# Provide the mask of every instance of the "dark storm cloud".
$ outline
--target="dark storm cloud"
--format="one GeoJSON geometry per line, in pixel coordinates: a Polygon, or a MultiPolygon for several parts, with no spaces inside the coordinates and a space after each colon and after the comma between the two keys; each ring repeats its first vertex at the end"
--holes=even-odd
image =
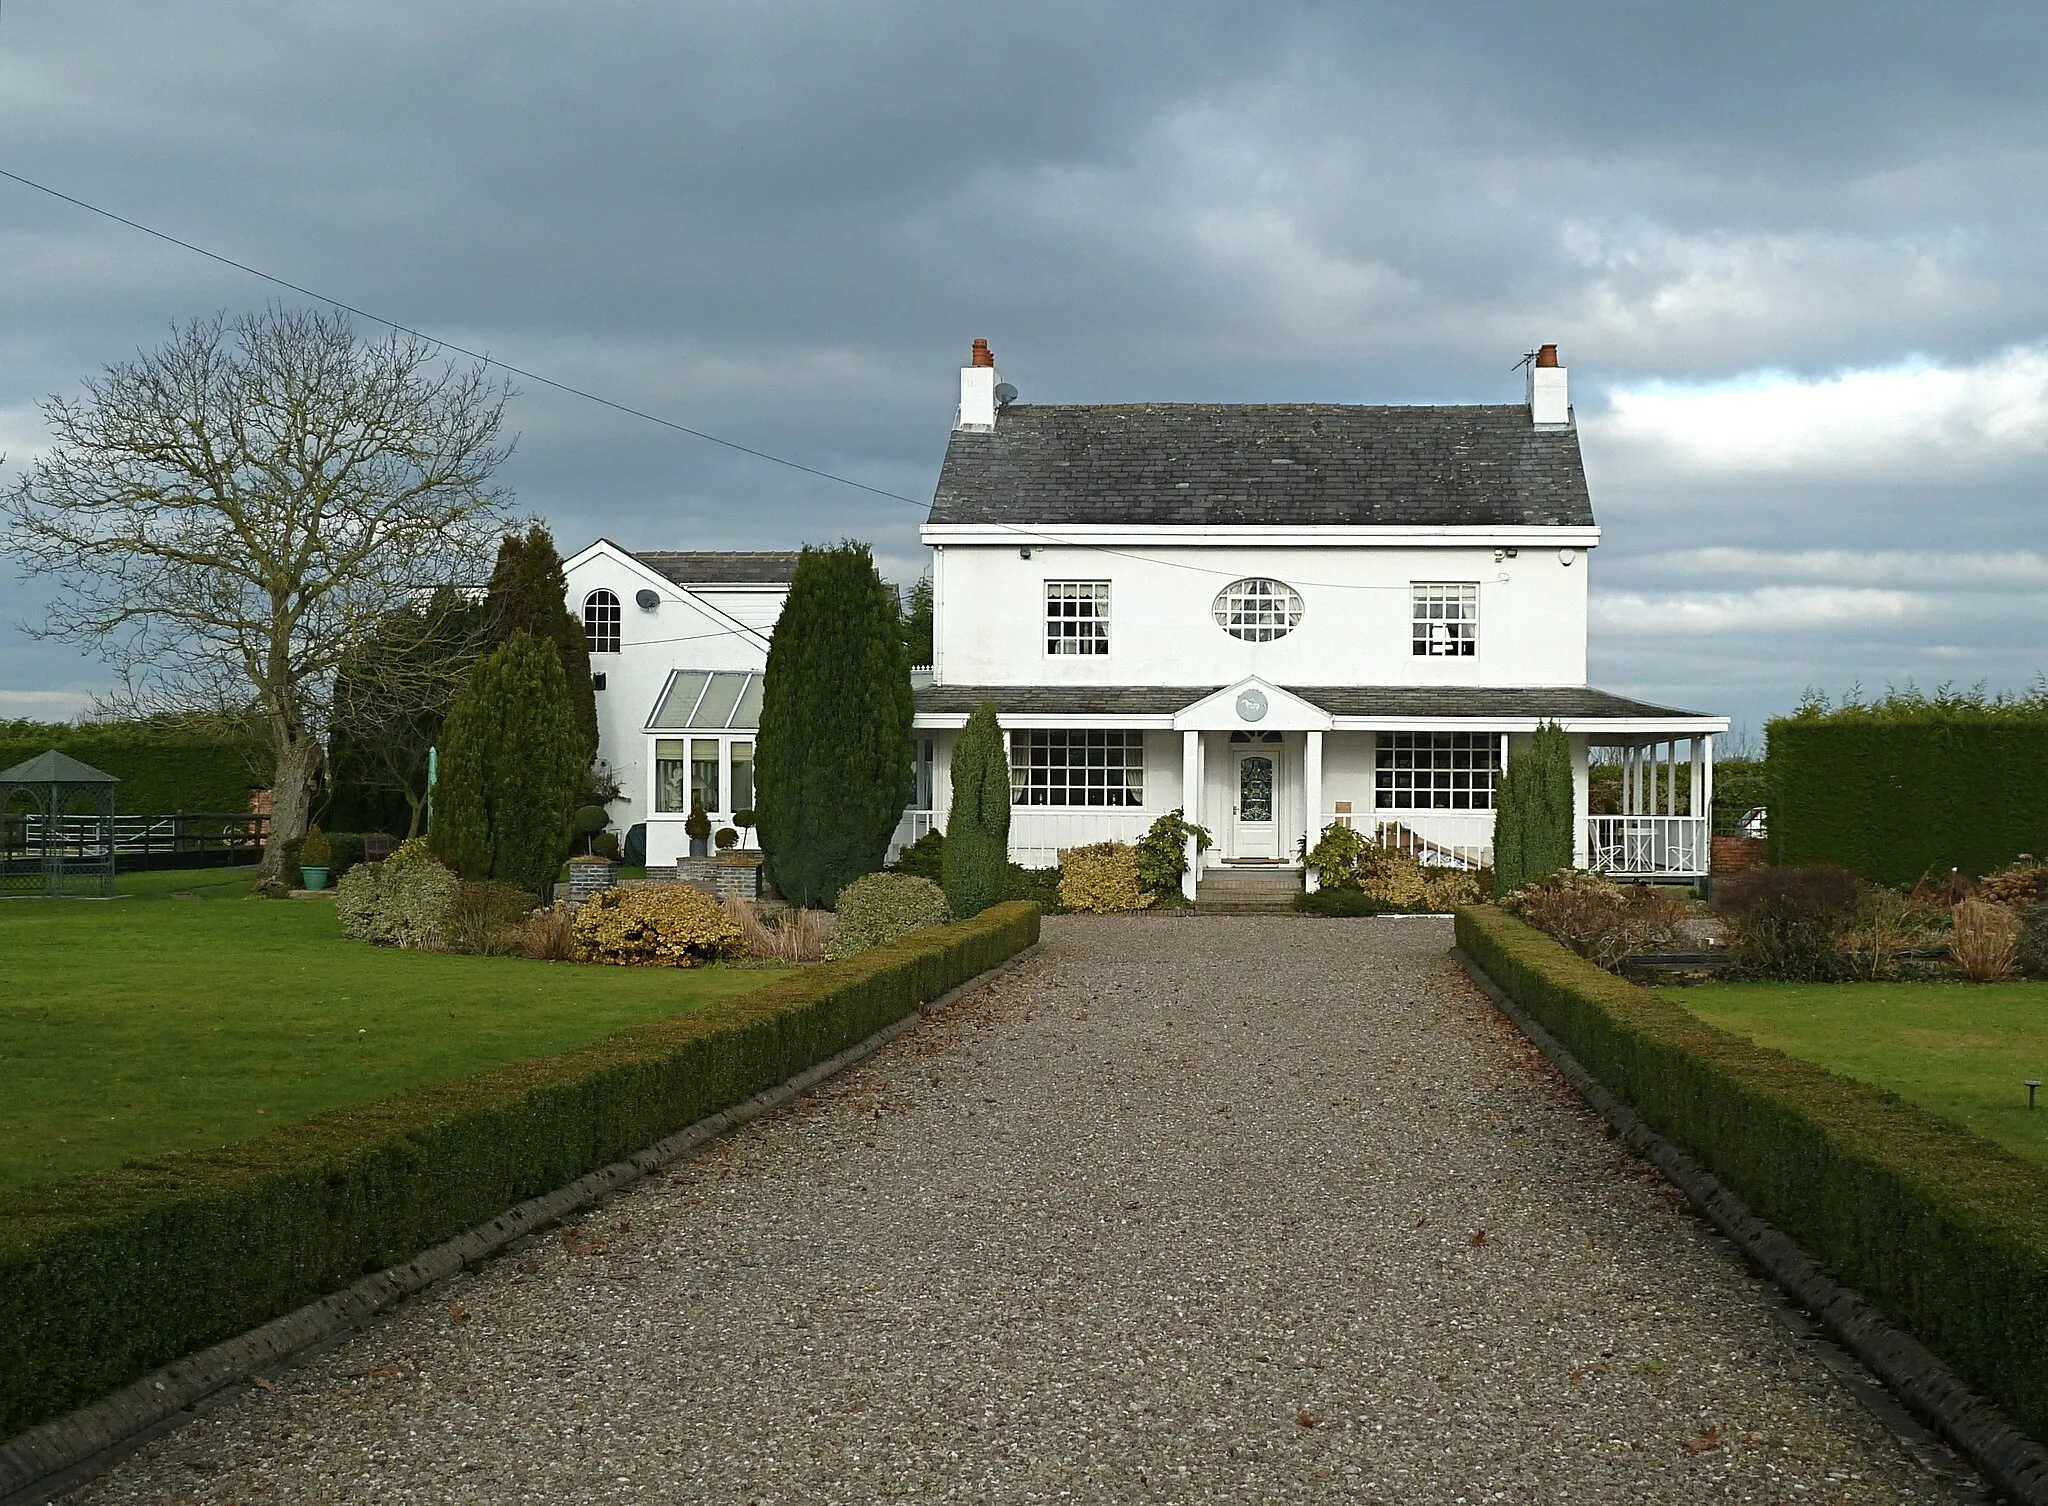
{"type": "MultiPolygon", "coordinates": [[[[12,2],[0,22],[0,164],[382,313],[691,424],[916,498],[929,494],[968,337],[988,335],[1008,377],[1036,399],[1505,400],[1518,390],[1507,368],[1538,339],[1564,344],[1608,543],[1596,557],[1595,680],[1761,720],[1811,683],[1949,678],[2022,684],[2043,666],[2039,515],[2047,422],[2041,18],[2035,6],[1186,6],[124,4],[12,2]],[[1743,460],[1745,425],[1765,436],[1765,460],[1743,460]],[[1987,585],[1981,559],[2021,561],[1987,585]]],[[[513,410],[522,440],[509,479],[571,548],[599,531],[638,546],[747,548],[858,534],[906,579],[920,568],[916,510],[736,456],[529,384],[513,410]]],[[[266,301],[262,284],[0,183],[0,441],[17,462],[41,441],[32,401],[159,337],[170,321],[266,301]]],[[[0,715],[100,683],[96,667],[11,633],[0,647],[0,715]]],[[[5,584],[0,613],[33,614],[35,589],[5,584]]]]}

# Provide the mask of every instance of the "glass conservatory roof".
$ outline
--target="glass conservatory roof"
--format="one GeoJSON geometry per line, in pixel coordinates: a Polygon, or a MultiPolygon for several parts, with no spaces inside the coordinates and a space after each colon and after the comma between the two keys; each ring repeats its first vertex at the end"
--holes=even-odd
{"type": "Polygon", "coordinates": [[[672,673],[648,720],[647,731],[690,730],[756,730],[759,724],[762,678],[760,672],[679,670],[672,673]]]}

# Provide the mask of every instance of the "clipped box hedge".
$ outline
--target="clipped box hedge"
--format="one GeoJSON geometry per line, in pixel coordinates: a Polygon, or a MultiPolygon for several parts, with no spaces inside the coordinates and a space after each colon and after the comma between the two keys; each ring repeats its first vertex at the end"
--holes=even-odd
{"type": "Polygon", "coordinates": [[[1038,907],[1013,902],[679,1016],[629,1029],[578,1050],[329,1112],[217,1151],[133,1164],[38,1191],[0,1195],[0,1438],[88,1403],[186,1354],[241,1333],[415,1254],[803,1072],[1030,946],[1038,937],[1038,907]]]}
{"type": "Polygon", "coordinates": [[[1474,907],[1456,914],[1457,945],[1602,1083],[1849,1286],[1859,1290],[2037,1440],[2048,1439],[2048,1175],[1989,1141],[1887,1093],[1718,1030],[1670,1002],[1607,973],[1493,907],[1474,907]]]}
{"type": "Polygon", "coordinates": [[[1876,882],[1906,888],[1928,872],[1957,868],[1974,878],[2003,867],[2022,852],[2048,856],[2048,707],[2030,701],[2006,706],[1969,704],[1862,708],[1776,719],[1767,726],[1770,860],[1786,864],[1839,863],[1876,882]]]}

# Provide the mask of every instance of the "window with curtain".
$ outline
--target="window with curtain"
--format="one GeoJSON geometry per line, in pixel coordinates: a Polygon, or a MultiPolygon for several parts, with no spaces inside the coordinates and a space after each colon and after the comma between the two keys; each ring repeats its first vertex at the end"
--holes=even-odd
{"type": "Polygon", "coordinates": [[[719,743],[717,739],[691,739],[690,744],[690,795],[707,813],[720,812],[720,770],[719,743]]]}
{"type": "Polygon", "coordinates": [[[662,814],[687,814],[689,808],[685,788],[685,741],[681,739],[656,739],[656,769],[655,812],[662,814]]]}
{"type": "Polygon", "coordinates": [[[1011,739],[1012,804],[1042,806],[1142,806],[1145,758],[1142,732],[1084,730],[1015,731],[1011,739]]]}
{"type": "Polygon", "coordinates": [[[1376,742],[1376,807],[1384,809],[1429,809],[1484,810],[1492,808],[1499,747],[1499,734],[1438,732],[1432,733],[1379,733],[1376,742]]]}

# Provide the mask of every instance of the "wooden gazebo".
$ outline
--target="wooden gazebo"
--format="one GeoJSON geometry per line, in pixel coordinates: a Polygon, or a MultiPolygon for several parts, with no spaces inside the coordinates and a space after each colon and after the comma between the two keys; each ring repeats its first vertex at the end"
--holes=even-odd
{"type": "Polygon", "coordinates": [[[115,822],[117,778],[53,749],[0,773],[0,895],[111,896],[115,893],[115,822]]]}

